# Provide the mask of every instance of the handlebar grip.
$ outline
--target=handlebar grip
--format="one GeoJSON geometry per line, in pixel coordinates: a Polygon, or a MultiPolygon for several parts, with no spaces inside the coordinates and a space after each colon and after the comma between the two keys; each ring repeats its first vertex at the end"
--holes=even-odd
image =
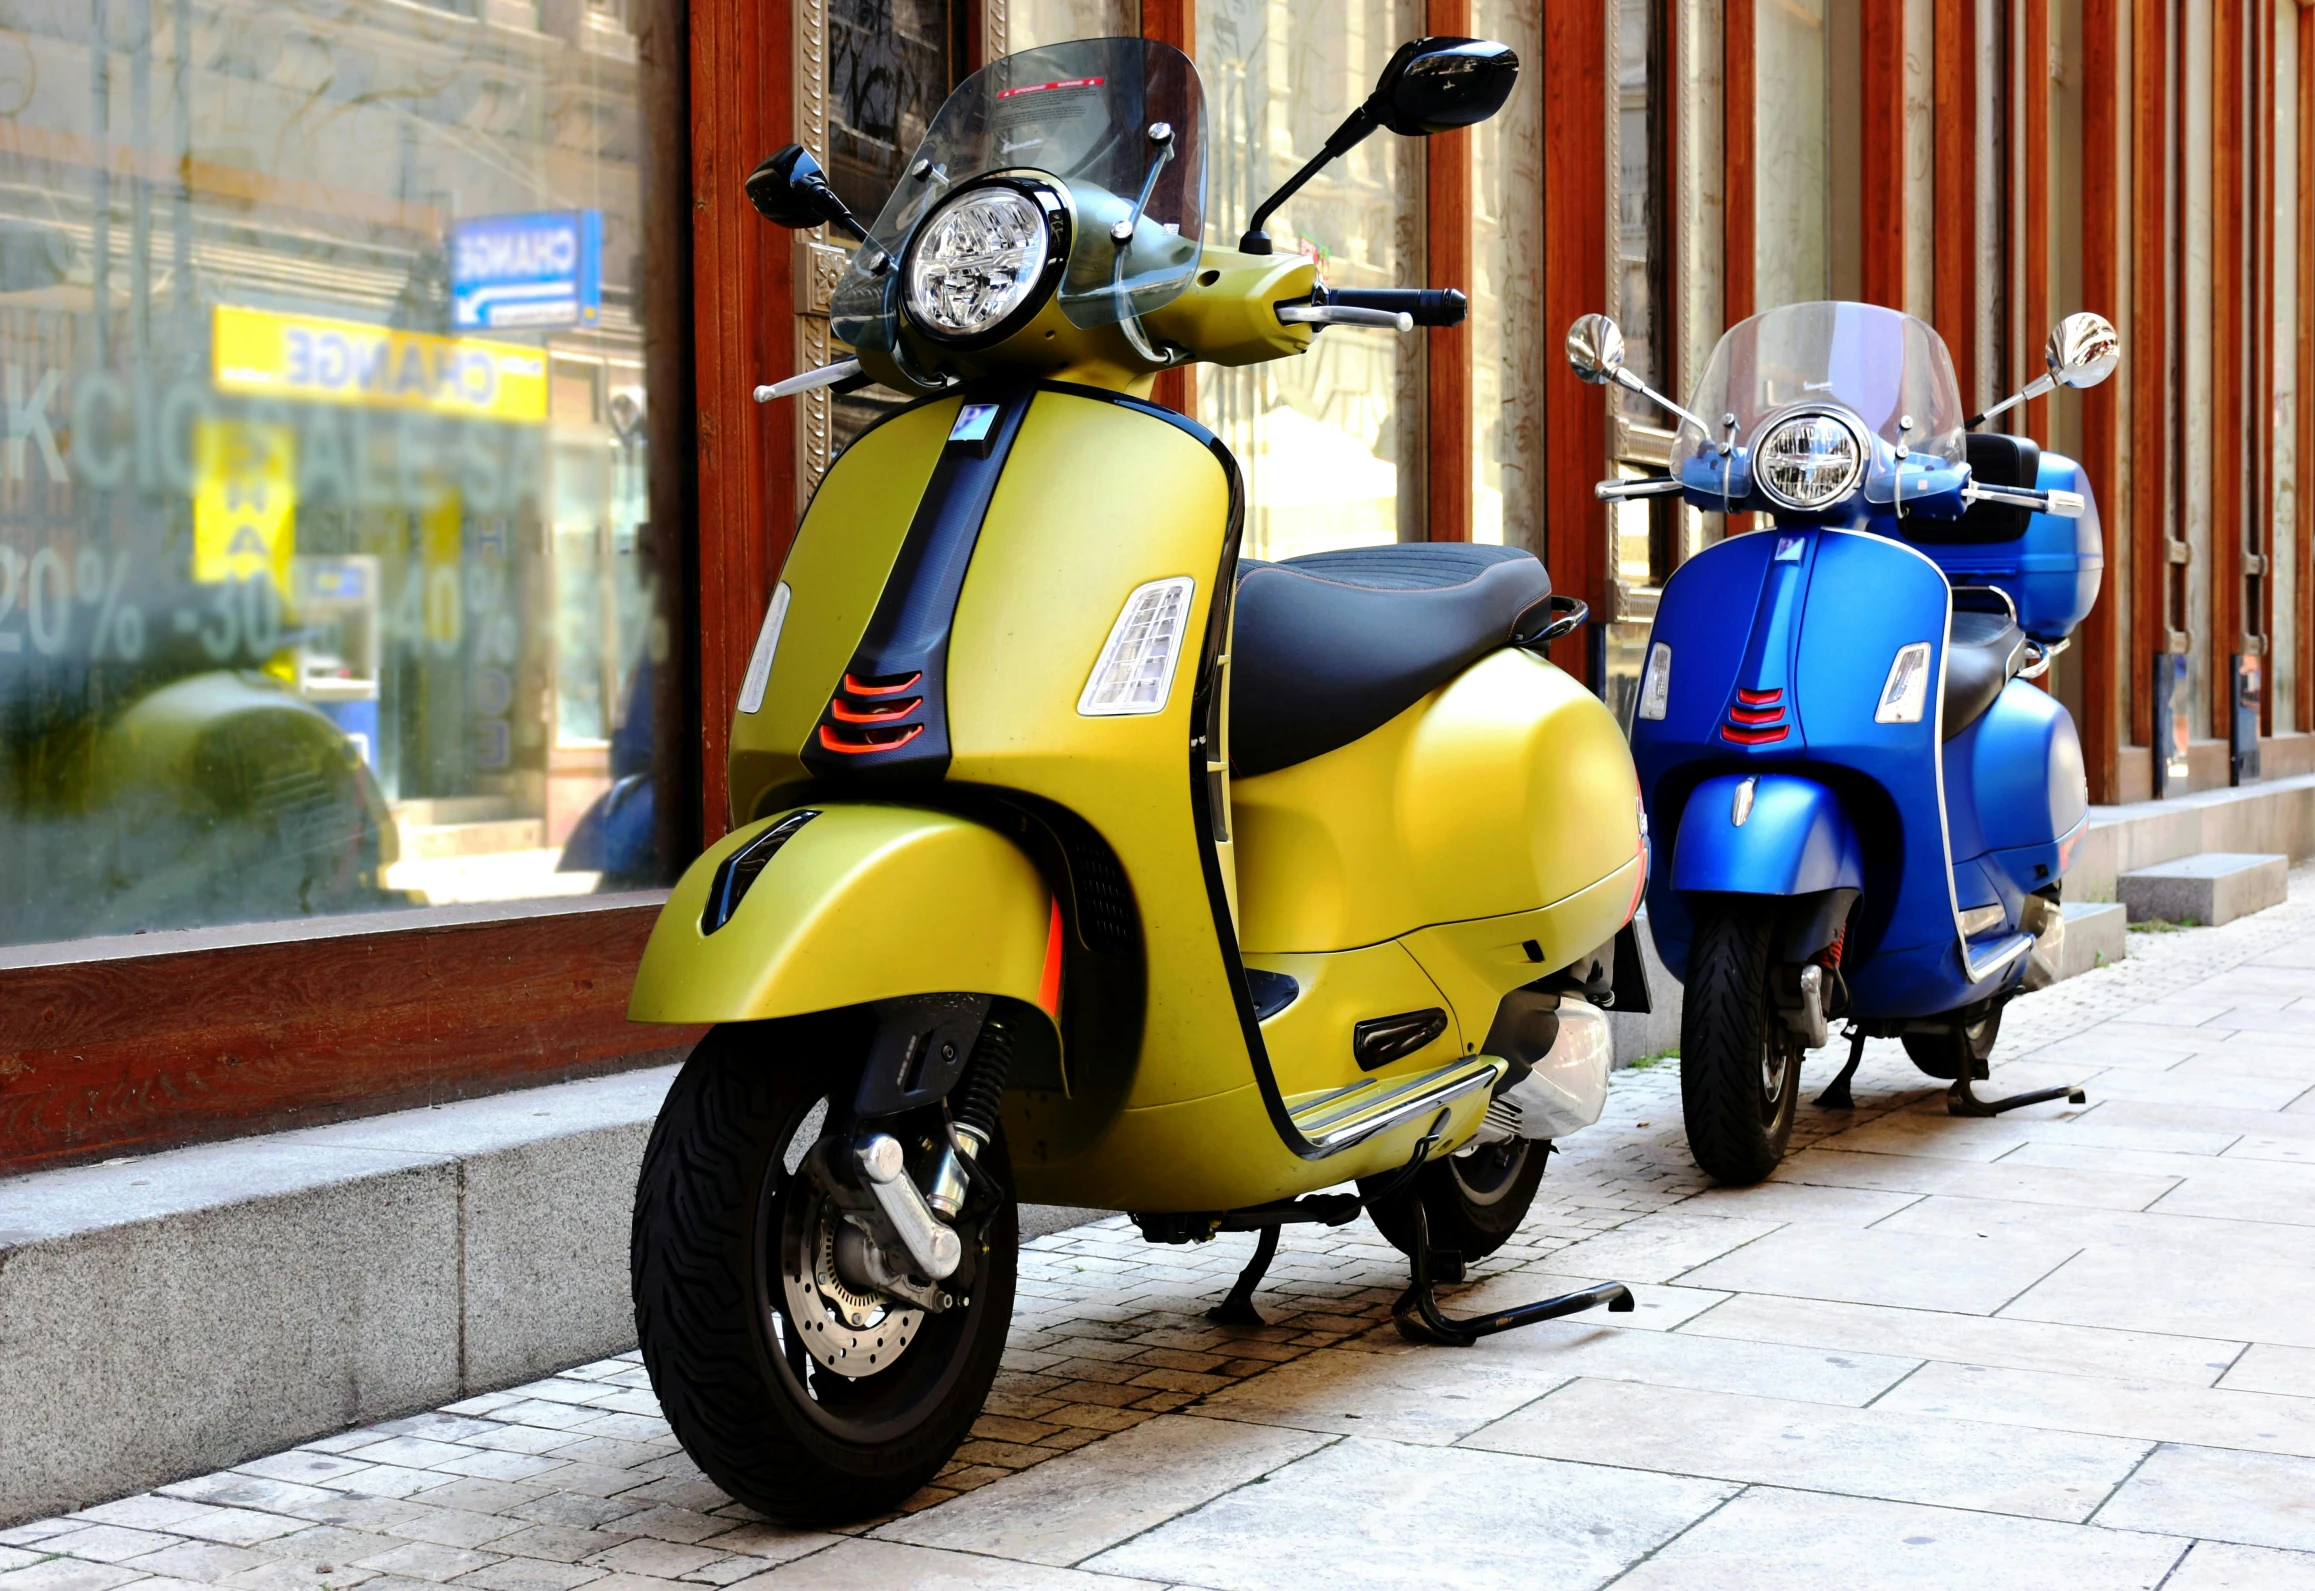
{"type": "Polygon", "coordinates": [[[1468,300],[1461,291],[1453,289],[1327,289],[1324,302],[1346,307],[1371,309],[1410,315],[1417,326],[1449,327],[1463,323],[1468,313],[1468,300]]]}

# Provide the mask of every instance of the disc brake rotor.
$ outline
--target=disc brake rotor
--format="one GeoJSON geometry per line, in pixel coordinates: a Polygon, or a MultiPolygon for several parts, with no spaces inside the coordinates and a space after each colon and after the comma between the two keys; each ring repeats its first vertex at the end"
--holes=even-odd
{"type": "Polygon", "coordinates": [[[878,1292],[852,1287],[838,1272],[835,1262],[837,1228],[841,1218],[815,1190],[798,1189],[783,1224],[781,1278],[788,1319],[814,1361],[838,1375],[858,1380],[890,1368],[913,1341],[923,1321],[924,1310],[899,1304],[878,1292]]]}

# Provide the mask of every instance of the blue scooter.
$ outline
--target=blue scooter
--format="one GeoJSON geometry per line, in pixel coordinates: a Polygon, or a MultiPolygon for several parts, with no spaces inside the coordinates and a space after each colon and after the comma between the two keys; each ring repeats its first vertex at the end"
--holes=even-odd
{"type": "Polygon", "coordinates": [[[2059,1087],[1992,1101],[1975,1096],[2007,1000],[2054,977],[2063,928],[2060,886],[2087,815],[2087,788],[2076,729],[2060,703],[2032,684],[2096,600],[2103,561],[2095,503],[2079,465],[2021,438],[1973,431],[1987,417],[2055,386],[2089,387],[2112,373],[2120,341],[2101,316],[2070,315],[2050,338],[2047,375],[1985,414],[1966,418],[1948,352],[1931,326],[1889,309],[1855,303],[1802,303],[1755,315],[1724,334],[1686,410],[1655,393],[1623,366],[1621,332],[1603,315],[1579,319],[1566,342],[1577,375],[1644,394],[1680,419],[1667,477],[1601,482],[1598,495],[1613,500],[1677,494],[1705,513],[1771,516],[1766,529],[1727,537],[1684,563],[1665,585],[1648,646],[1630,735],[1660,867],[1648,886],[1649,916],[1665,966],[1685,984],[1680,1070],[1686,1131],[1697,1164],[1722,1183],[1757,1182],[1780,1162],[1793,1124],[1803,1053],[1826,1042],[1829,1020],[1849,1021],[1849,1063],[1818,1104],[1843,1109],[1866,1036],[1898,1036],[1920,1070],[1950,1082],[1953,1113],[1982,1116],[2081,1092],[2059,1087]]]}

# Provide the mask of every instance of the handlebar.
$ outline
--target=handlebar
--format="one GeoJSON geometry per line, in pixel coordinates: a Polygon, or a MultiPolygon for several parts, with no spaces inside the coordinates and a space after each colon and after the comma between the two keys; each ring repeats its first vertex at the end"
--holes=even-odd
{"type": "Polygon", "coordinates": [[[1416,326],[1448,327],[1460,324],[1467,318],[1468,300],[1461,291],[1453,289],[1410,289],[1325,289],[1313,295],[1313,302],[1409,315],[1416,326]]]}

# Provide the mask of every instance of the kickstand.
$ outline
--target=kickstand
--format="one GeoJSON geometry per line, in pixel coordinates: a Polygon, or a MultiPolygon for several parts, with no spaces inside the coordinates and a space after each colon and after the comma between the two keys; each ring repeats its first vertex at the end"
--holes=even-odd
{"type": "Polygon", "coordinates": [[[1276,1254],[1280,1239],[1280,1225],[1272,1224],[1259,1227],[1255,1251],[1224,1300],[1207,1311],[1207,1320],[1220,1324],[1262,1326],[1266,1322],[1253,1305],[1253,1297],[1276,1254]]]}
{"type": "Polygon", "coordinates": [[[1852,1079],[1860,1064],[1866,1036],[1862,1027],[1853,1023],[1849,1029],[1850,1053],[1845,1066],[1832,1082],[1814,1102],[1816,1108],[1828,1110],[1847,1110],[1855,1108],[1850,1086],[1852,1079]]]}
{"type": "Polygon", "coordinates": [[[1635,1307],[1632,1293],[1621,1283],[1608,1283],[1478,1317],[1452,1318],[1441,1313],[1434,1295],[1427,1216],[1420,1198],[1410,1201],[1414,1230],[1410,1285],[1393,1306],[1393,1320],[1402,1337],[1412,1342],[1467,1346],[1486,1336],[1605,1305],[1612,1312],[1631,1312],[1635,1307]]]}
{"type": "Polygon", "coordinates": [[[1980,1099],[1973,1092],[1971,1075],[1972,1067],[1965,1061],[1957,1078],[1949,1088],[1947,1102],[1949,1117],[1989,1118],[2020,1107],[2063,1099],[2074,1104],[2086,1104],[2086,1094],[2078,1084],[2026,1092],[1993,1100],[1980,1099]]]}

